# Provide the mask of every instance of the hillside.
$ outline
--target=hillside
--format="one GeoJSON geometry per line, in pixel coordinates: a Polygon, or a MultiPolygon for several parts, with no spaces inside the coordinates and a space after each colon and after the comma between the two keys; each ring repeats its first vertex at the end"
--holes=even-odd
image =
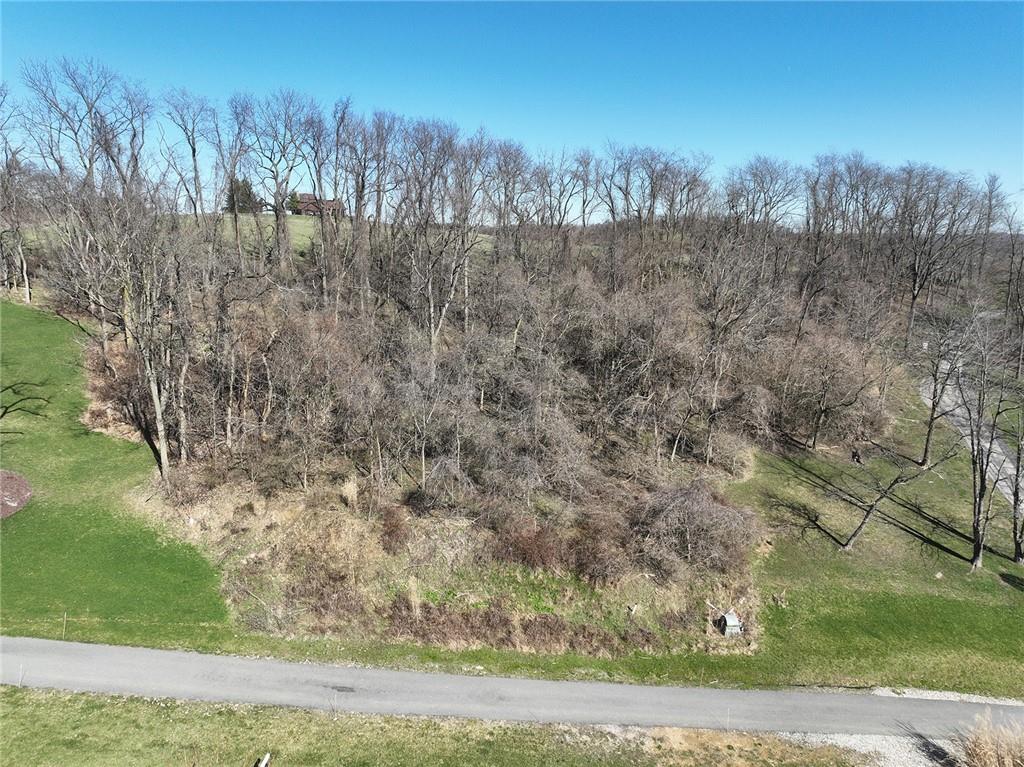
{"type": "MultiPolygon", "coordinates": [[[[84,404],[78,330],[40,311],[6,303],[2,307],[4,380],[38,378],[49,401],[39,417],[17,414],[10,422],[25,434],[4,436],[3,467],[25,473],[37,494],[25,509],[3,522],[1,619],[6,633],[297,657],[345,659],[378,663],[570,677],[634,679],[662,683],[872,685],[927,687],[1020,696],[1024,667],[1024,640],[1011,617],[1024,609],[1024,595],[1012,564],[996,553],[989,571],[969,575],[963,557],[967,552],[963,457],[942,467],[942,474],[906,488],[909,509],[888,508],[892,521],[875,520],[853,552],[843,553],[820,531],[795,524],[791,509],[799,503],[820,513],[819,526],[840,533],[854,525],[857,515],[824,497],[811,477],[836,478],[852,466],[823,456],[759,454],[752,477],[729,487],[728,497],[754,506],[772,533],[753,565],[759,636],[752,653],[731,654],[617,649],[590,657],[575,652],[526,654],[509,649],[443,649],[428,641],[414,645],[388,637],[306,638],[271,627],[256,632],[246,624],[246,601],[235,601],[231,586],[238,573],[230,561],[217,557],[212,567],[190,547],[173,541],[182,529],[163,519],[145,519],[127,510],[149,471],[146,448],[89,432],[77,421],[84,404]],[[223,598],[232,599],[234,618],[226,614],[223,598]]],[[[567,621],[611,621],[614,609],[643,592],[587,586],[565,575],[501,568],[436,574],[417,585],[423,604],[462,604],[465,585],[505,598],[516,616],[562,614],[567,621]]],[[[330,513],[335,524],[355,529],[355,514],[341,506],[330,513]]],[[[902,397],[908,419],[920,408],[907,386],[902,397]]],[[[914,448],[920,435],[907,427],[898,448],[914,448]]],[[[366,526],[367,535],[380,535],[381,519],[366,526]]],[[[682,641],[704,643],[702,629],[682,641]]],[[[394,589],[408,588],[408,579],[392,580],[394,589]]],[[[296,502],[307,511],[314,500],[296,502]]]]}

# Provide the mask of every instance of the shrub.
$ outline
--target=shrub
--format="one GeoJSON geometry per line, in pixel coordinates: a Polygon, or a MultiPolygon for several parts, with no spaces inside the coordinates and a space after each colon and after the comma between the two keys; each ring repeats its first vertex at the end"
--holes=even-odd
{"type": "Polygon", "coordinates": [[[993,724],[989,714],[979,718],[973,729],[957,737],[957,742],[964,754],[964,767],[1024,767],[1024,726],[1017,724],[998,726],[993,724]]]}
{"type": "Polygon", "coordinates": [[[386,553],[393,555],[398,554],[406,545],[410,537],[410,531],[406,513],[401,507],[391,506],[385,509],[382,521],[381,544],[386,553]]]}
{"type": "Polygon", "coordinates": [[[495,601],[488,604],[482,609],[459,609],[449,605],[421,602],[411,593],[402,593],[395,596],[385,613],[389,629],[393,637],[408,638],[430,644],[439,644],[454,648],[459,647],[486,646],[517,647],[515,615],[502,603],[495,601]]]}
{"type": "Polygon", "coordinates": [[[566,547],[563,537],[554,525],[539,522],[531,517],[518,516],[501,525],[497,530],[496,547],[497,558],[507,561],[522,564],[533,569],[545,569],[553,571],[560,569],[565,561],[566,547]]]}
{"type": "Polygon", "coordinates": [[[715,433],[712,438],[713,456],[712,463],[736,478],[742,480],[748,479],[752,476],[754,468],[754,455],[753,450],[746,440],[734,434],[725,431],[715,433]]]}
{"type": "Polygon", "coordinates": [[[672,632],[676,631],[689,632],[701,627],[705,620],[704,610],[698,605],[691,604],[681,607],[671,609],[661,614],[658,619],[660,625],[665,631],[672,632]]]}
{"type": "Polygon", "coordinates": [[[302,615],[319,628],[331,629],[342,624],[349,624],[367,614],[361,594],[365,593],[365,584],[374,582],[380,575],[384,555],[375,530],[370,525],[354,519],[343,525],[336,524],[336,515],[308,513],[276,535],[276,540],[267,553],[267,560],[280,567],[280,585],[286,606],[295,616],[302,615]]]}
{"type": "Polygon", "coordinates": [[[571,557],[574,573],[595,586],[615,582],[628,572],[629,562],[623,543],[625,536],[625,527],[621,518],[610,514],[591,513],[583,516],[578,526],[572,544],[571,557]]]}
{"type": "Polygon", "coordinates": [[[193,469],[188,471],[178,470],[172,470],[166,476],[164,485],[166,496],[173,505],[185,508],[194,507],[209,496],[209,488],[203,480],[202,471],[193,469]]]}
{"type": "Polygon", "coordinates": [[[438,500],[434,495],[416,487],[407,493],[405,499],[405,504],[418,516],[425,516],[438,507],[438,500]]]}
{"type": "Polygon", "coordinates": [[[319,617],[344,613],[361,608],[350,573],[343,562],[339,562],[326,555],[323,549],[308,543],[301,543],[291,550],[288,565],[295,577],[286,585],[285,592],[290,602],[303,605],[319,617]]]}
{"type": "Polygon", "coordinates": [[[750,548],[759,536],[759,526],[755,515],[748,510],[733,507],[716,495],[706,483],[698,481],[686,487],[667,488],[651,493],[645,502],[633,510],[629,522],[632,551],[637,562],[664,578],[673,577],[683,563],[697,568],[721,572],[730,572],[745,564],[750,548]]]}

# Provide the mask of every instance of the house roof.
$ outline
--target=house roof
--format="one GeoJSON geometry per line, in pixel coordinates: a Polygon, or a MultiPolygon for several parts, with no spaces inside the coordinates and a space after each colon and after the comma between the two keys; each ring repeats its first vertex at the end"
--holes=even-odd
{"type": "Polygon", "coordinates": [[[314,207],[321,206],[325,208],[331,208],[340,206],[338,200],[330,199],[324,199],[318,200],[314,194],[308,193],[297,193],[297,202],[304,207],[314,207]]]}

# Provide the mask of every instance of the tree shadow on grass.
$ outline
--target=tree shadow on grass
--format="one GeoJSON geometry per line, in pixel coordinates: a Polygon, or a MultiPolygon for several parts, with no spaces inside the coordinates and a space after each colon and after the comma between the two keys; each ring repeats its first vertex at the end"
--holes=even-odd
{"type": "Polygon", "coordinates": [[[837,534],[821,522],[821,514],[811,506],[794,500],[785,498],[775,493],[766,493],[764,497],[769,511],[772,515],[772,522],[795,530],[804,538],[808,532],[813,531],[819,533],[837,546],[841,548],[844,542],[839,538],[837,534]]]}
{"type": "MultiPolygon", "coordinates": [[[[155,465],[160,466],[160,452],[158,447],[155,427],[151,422],[149,416],[135,405],[131,405],[122,413],[123,423],[134,428],[142,438],[152,455],[155,465]]],[[[82,413],[70,420],[69,433],[73,438],[88,439],[95,439],[101,436],[110,439],[120,440],[124,438],[105,434],[101,431],[86,424],[82,419],[82,413]]]]}
{"type": "MultiPolygon", "coordinates": [[[[873,514],[875,519],[896,529],[924,545],[958,560],[968,562],[970,558],[938,540],[932,533],[938,530],[965,542],[970,542],[970,537],[948,522],[926,512],[920,506],[892,493],[887,500],[905,510],[930,526],[923,530],[879,507],[873,514]]],[[[839,501],[863,513],[865,503],[855,492],[839,482],[849,474],[841,471],[838,481],[808,467],[793,457],[783,456],[781,459],[790,471],[780,474],[786,478],[818,491],[830,499],[839,501]]],[[[779,511],[786,511],[795,519],[802,520],[805,529],[816,529],[840,547],[845,543],[845,537],[826,528],[820,521],[820,516],[812,507],[782,498],[770,492],[766,497],[769,507],[779,511]]],[[[1004,554],[986,547],[992,554],[1006,558],[1004,554]]],[[[852,483],[857,482],[856,478],[850,477],[852,483]]]]}
{"type": "MultiPolygon", "coordinates": [[[[942,533],[963,543],[970,545],[972,541],[971,535],[954,526],[949,520],[945,520],[927,511],[916,502],[894,494],[889,500],[895,506],[911,514],[926,524],[932,533],[942,533]]],[[[985,552],[1002,559],[1009,560],[1012,559],[1006,552],[995,547],[989,543],[985,543],[983,547],[985,552]]],[[[911,535],[915,535],[913,526],[891,515],[885,515],[898,527],[911,535]]],[[[968,557],[961,557],[968,561],[968,557]]]]}
{"type": "Polygon", "coordinates": [[[999,574],[1000,580],[1015,589],[1024,592],[1024,578],[1015,574],[1007,572],[1003,572],[999,574]]]}
{"type": "Polygon", "coordinates": [[[927,511],[917,502],[894,494],[889,499],[894,505],[916,516],[930,525],[932,531],[940,531],[966,543],[971,543],[971,536],[958,528],[949,520],[941,518],[927,511]]]}
{"type": "MultiPolygon", "coordinates": [[[[944,519],[926,510],[917,502],[894,492],[888,496],[887,501],[893,506],[906,512],[926,526],[923,531],[909,522],[881,509],[875,513],[875,517],[916,539],[923,544],[964,561],[970,561],[969,557],[958,552],[937,540],[937,534],[943,534],[968,545],[972,543],[972,536],[959,528],[949,519],[944,519]]],[[[840,483],[845,477],[851,485],[864,484],[848,472],[840,470],[838,481],[808,467],[792,456],[783,456],[782,461],[790,468],[791,473],[784,475],[820,492],[827,497],[857,508],[857,492],[840,483]]],[[[986,543],[984,547],[985,552],[1005,560],[1013,560],[1006,552],[986,543]]]]}
{"type": "MultiPolygon", "coordinates": [[[[955,527],[949,522],[926,512],[918,503],[904,498],[896,497],[892,499],[898,506],[932,524],[933,530],[938,529],[969,544],[973,542],[971,536],[955,527]]],[[[996,547],[989,543],[985,543],[984,548],[985,552],[1002,559],[1012,561],[1012,556],[1005,551],[996,547]]]]}
{"type": "MultiPolygon", "coordinates": [[[[16,381],[4,384],[0,389],[0,424],[4,424],[4,419],[16,414],[22,414],[39,418],[43,415],[42,411],[50,402],[50,398],[44,394],[47,381],[38,382],[24,381],[16,381]]],[[[0,434],[7,436],[24,434],[19,430],[13,430],[0,426],[0,434]]]]}
{"type": "Polygon", "coordinates": [[[872,439],[867,440],[875,449],[875,451],[867,456],[870,458],[887,454],[893,455],[909,463],[919,463],[917,458],[906,454],[892,446],[887,447],[872,439]]]}

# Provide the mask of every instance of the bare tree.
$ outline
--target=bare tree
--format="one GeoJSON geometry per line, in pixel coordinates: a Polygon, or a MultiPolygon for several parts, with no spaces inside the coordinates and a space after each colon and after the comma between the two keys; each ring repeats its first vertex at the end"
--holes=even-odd
{"type": "Polygon", "coordinates": [[[925,394],[929,409],[926,421],[926,432],[919,465],[923,466],[928,464],[936,423],[958,410],[958,400],[954,387],[957,372],[962,364],[968,341],[969,325],[965,326],[962,320],[948,316],[937,316],[929,322],[919,355],[927,374],[925,394]]]}
{"type": "Polygon", "coordinates": [[[329,122],[319,108],[312,108],[307,114],[300,149],[313,189],[313,197],[316,208],[319,228],[319,243],[313,246],[314,256],[319,268],[322,299],[327,304],[331,285],[337,290],[344,271],[340,225],[344,212],[338,208],[342,187],[345,181],[344,141],[349,115],[348,101],[339,101],[334,108],[329,122]]]}
{"type": "Polygon", "coordinates": [[[741,235],[749,242],[756,245],[760,261],[759,279],[764,280],[768,272],[769,256],[772,256],[772,269],[773,281],[777,281],[786,265],[779,248],[772,247],[780,226],[794,213],[800,189],[799,171],[788,163],[763,156],[757,156],[744,166],[731,170],[726,181],[725,191],[728,214],[734,225],[736,234],[741,235]]]}
{"type": "Polygon", "coordinates": [[[1008,213],[1005,218],[1006,240],[1008,248],[1007,269],[1007,281],[1005,289],[1004,312],[1008,322],[1012,321],[1017,336],[1015,374],[1019,380],[1024,372],[1024,245],[1018,220],[1014,214],[1008,213]]]}
{"type": "Polygon", "coordinates": [[[26,252],[25,230],[28,214],[28,206],[31,196],[27,187],[30,182],[31,168],[26,164],[25,149],[16,130],[19,115],[6,83],[0,83],[0,161],[2,165],[0,172],[0,246],[0,262],[2,266],[5,287],[18,288],[19,281],[25,303],[31,303],[32,291],[26,252]]]}
{"type": "MultiPolygon", "coordinates": [[[[612,144],[601,151],[537,156],[514,142],[462,134],[448,123],[357,113],[345,99],[328,108],[290,91],[214,104],[180,90],[154,102],[138,87],[91,62],[28,66],[25,104],[4,109],[4,253],[9,285],[38,267],[63,314],[97,332],[109,388],[149,439],[163,472],[201,461],[260,486],[311,485],[343,465],[356,470],[381,497],[416,489],[453,508],[530,506],[550,496],[568,525],[584,505],[610,503],[628,489],[657,487],[688,458],[736,471],[746,464],[751,443],[797,442],[807,447],[874,436],[893,420],[887,393],[902,361],[927,367],[932,403],[920,469],[934,465],[932,428],[988,369],[986,406],[964,405],[989,418],[999,377],[1024,361],[1023,256],[997,186],[922,165],[888,169],[856,154],[821,156],[807,169],[759,156],[716,181],[707,156],[612,144]],[[969,291],[983,296],[997,276],[1007,289],[1003,308],[1010,331],[986,367],[979,367],[977,328],[927,326],[928,353],[906,353],[923,317],[943,317],[969,291]],[[286,202],[297,192],[309,193],[318,216],[304,258],[294,258],[286,202]],[[26,254],[24,227],[39,233],[39,245],[26,254]]],[[[902,464],[861,483],[855,498],[863,517],[849,545],[916,471],[902,464]]],[[[974,507],[982,548],[992,501],[989,491],[974,507]]],[[[980,436],[977,464],[989,462],[980,436]]]]}
{"type": "Polygon", "coordinates": [[[735,356],[757,340],[764,331],[770,315],[772,296],[761,278],[762,259],[759,254],[727,235],[706,250],[699,252],[693,262],[693,274],[697,290],[697,312],[701,320],[703,345],[700,360],[698,381],[705,403],[706,436],[704,454],[706,463],[712,462],[715,429],[726,409],[738,401],[735,396],[727,396],[722,387],[735,356]]]}
{"type": "Polygon", "coordinates": [[[247,142],[259,177],[270,196],[274,223],[274,259],[276,267],[290,269],[292,257],[288,221],[287,201],[294,183],[294,176],[302,161],[301,148],[304,126],[313,107],[309,99],[291,90],[283,89],[263,99],[243,99],[240,103],[246,129],[247,142]]]}
{"type": "Polygon", "coordinates": [[[898,170],[894,179],[894,198],[892,246],[896,263],[905,275],[909,306],[906,327],[906,342],[909,349],[921,296],[953,265],[958,262],[958,255],[972,246],[968,237],[976,214],[977,198],[965,177],[951,175],[934,167],[909,164],[898,170]]]}
{"type": "Polygon", "coordinates": [[[183,142],[187,160],[186,168],[182,168],[173,153],[168,158],[170,166],[178,177],[186,195],[188,204],[197,225],[200,225],[200,216],[206,212],[203,196],[204,187],[200,156],[202,137],[208,133],[213,119],[213,108],[206,99],[194,95],[183,89],[168,92],[164,98],[166,116],[179,131],[183,142]]]}
{"type": "Polygon", "coordinates": [[[1024,389],[1018,380],[1011,389],[1003,422],[1000,426],[1000,436],[1008,447],[1013,469],[1005,473],[1010,483],[1011,515],[1012,522],[1011,531],[1014,561],[1018,564],[1024,564],[1024,389]]]}
{"type": "Polygon", "coordinates": [[[997,438],[999,425],[1012,405],[1008,396],[1007,375],[1003,367],[1005,360],[1005,335],[1003,330],[990,322],[984,314],[976,312],[970,327],[963,363],[955,370],[955,382],[959,405],[953,416],[965,434],[969,449],[972,472],[972,547],[971,566],[972,572],[982,567],[990,522],[994,518],[993,501],[998,491],[996,487],[1004,467],[1005,457],[997,438]]]}

